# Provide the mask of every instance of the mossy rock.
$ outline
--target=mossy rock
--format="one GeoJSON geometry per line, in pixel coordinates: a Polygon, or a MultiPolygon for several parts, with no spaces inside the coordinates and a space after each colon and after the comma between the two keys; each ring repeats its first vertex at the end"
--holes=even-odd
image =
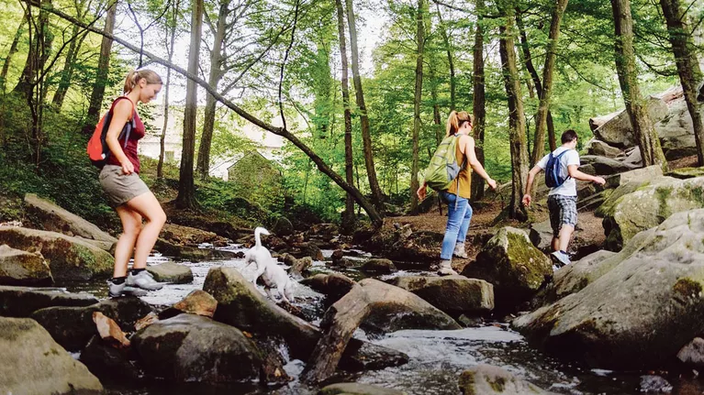
{"type": "Polygon", "coordinates": [[[673,170],[666,173],[667,176],[680,179],[686,179],[700,177],[704,177],[704,167],[689,167],[683,168],[673,170]]]}
{"type": "Polygon", "coordinates": [[[458,384],[463,395],[496,395],[500,394],[511,395],[544,395],[553,394],[519,378],[513,374],[499,367],[482,364],[473,367],[463,372],[459,377],[458,384]]]}

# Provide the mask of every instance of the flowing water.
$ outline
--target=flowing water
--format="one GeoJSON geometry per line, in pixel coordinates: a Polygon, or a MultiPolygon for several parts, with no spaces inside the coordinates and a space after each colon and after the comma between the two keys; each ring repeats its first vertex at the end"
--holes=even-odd
{"type": "MultiPolygon", "coordinates": [[[[641,377],[652,372],[615,372],[597,369],[588,369],[555,360],[530,347],[521,335],[511,330],[506,323],[488,322],[479,327],[456,330],[405,330],[370,338],[361,330],[355,331],[355,337],[406,353],[411,361],[405,365],[374,371],[366,371],[339,377],[340,381],[353,381],[402,390],[409,394],[428,395],[459,394],[457,379],[461,372],[478,364],[489,364],[501,367],[544,389],[563,394],[605,394],[626,395],[648,393],[661,393],[647,391],[647,386],[641,384],[641,377]]],[[[177,384],[156,380],[133,383],[104,383],[110,395],[164,395],[201,394],[206,395],[257,394],[304,395],[317,393],[318,388],[307,387],[297,380],[305,365],[301,360],[288,360],[286,349],[280,349],[288,362],[284,369],[295,380],[284,386],[264,388],[256,385],[232,385],[215,387],[198,383],[177,384]]],[[[209,269],[215,266],[236,267],[246,278],[253,268],[246,267],[242,259],[192,263],[182,262],[190,267],[195,279],[191,284],[168,284],[161,290],[152,292],[142,299],[158,307],[168,306],[179,301],[194,289],[201,289],[209,269]]],[[[300,284],[296,290],[296,304],[317,324],[323,312],[322,303],[324,296],[300,284]]],[[[697,374],[690,372],[684,376],[671,373],[660,372],[674,387],[670,393],[680,395],[704,394],[704,381],[691,378],[697,374]]],[[[108,297],[105,284],[64,284],[69,291],[89,291],[100,298],[108,297]]],[[[433,275],[427,272],[408,269],[379,278],[384,281],[395,276],[414,275],[433,275]]],[[[346,253],[348,259],[366,259],[369,255],[355,250],[346,253]]],[[[323,261],[315,261],[311,270],[319,272],[330,272],[323,261]]],[[[169,259],[156,254],[150,257],[149,264],[156,265],[169,259]]],[[[349,269],[345,274],[357,279],[365,276],[361,273],[349,269]]],[[[236,251],[242,250],[240,246],[234,245],[226,249],[236,251]]],[[[327,259],[332,252],[323,250],[327,259]]]]}

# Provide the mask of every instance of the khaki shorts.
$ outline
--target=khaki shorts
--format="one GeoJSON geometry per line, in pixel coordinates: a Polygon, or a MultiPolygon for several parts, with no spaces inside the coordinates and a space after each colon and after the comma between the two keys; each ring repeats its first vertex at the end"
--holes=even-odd
{"type": "Polygon", "coordinates": [[[101,171],[99,177],[100,184],[108,198],[110,206],[114,208],[123,204],[132,199],[149,191],[147,185],[142,181],[137,173],[133,173],[129,175],[123,175],[121,166],[111,165],[105,165],[101,171]]]}

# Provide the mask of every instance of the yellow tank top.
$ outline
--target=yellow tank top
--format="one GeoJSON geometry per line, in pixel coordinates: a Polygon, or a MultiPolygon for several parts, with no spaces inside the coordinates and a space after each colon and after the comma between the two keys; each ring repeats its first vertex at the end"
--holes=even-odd
{"type": "Polygon", "coordinates": [[[458,140],[455,154],[457,159],[457,163],[464,167],[460,171],[457,179],[453,181],[450,187],[447,191],[458,196],[457,189],[458,185],[457,180],[459,180],[459,196],[466,199],[469,199],[471,195],[471,168],[468,163],[465,155],[461,151],[460,145],[458,140]]]}

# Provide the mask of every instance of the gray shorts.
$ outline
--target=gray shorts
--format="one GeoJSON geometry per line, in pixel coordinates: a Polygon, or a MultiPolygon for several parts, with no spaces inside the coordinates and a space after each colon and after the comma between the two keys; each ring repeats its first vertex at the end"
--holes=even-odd
{"type": "Polygon", "coordinates": [[[574,227],[577,223],[577,204],[576,206],[577,196],[569,196],[559,195],[550,195],[547,200],[548,205],[550,221],[553,232],[553,236],[557,237],[563,224],[570,225],[574,227]]]}
{"type": "Polygon", "coordinates": [[[101,171],[99,177],[100,184],[108,198],[110,206],[114,208],[123,204],[132,199],[149,191],[147,185],[142,181],[137,173],[133,173],[129,175],[123,175],[121,166],[111,165],[105,165],[101,171]]]}

